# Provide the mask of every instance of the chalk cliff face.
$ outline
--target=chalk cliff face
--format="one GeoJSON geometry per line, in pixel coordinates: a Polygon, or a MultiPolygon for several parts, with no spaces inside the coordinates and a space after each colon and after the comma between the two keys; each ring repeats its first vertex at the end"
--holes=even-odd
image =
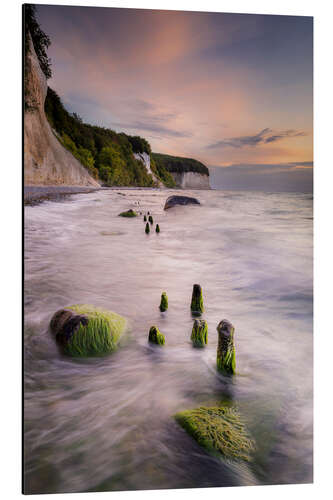
{"type": "Polygon", "coordinates": [[[171,172],[171,176],[172,175],[176,183],[177,187],[184,189],[211,189],[209,182],[209,176],[195,172],[185,172],[181,173],[171,172]]]}
{"type": "Polygon", "coordinates": [[[62,146],[52,130],[44,111],[44,104],[47,92],[47,82],[45,76],[40,67],[33,45],[30,39],[30,50],[26,58],[26,76],[25,80],[26,90],[25,100],[26,108],[24,115],[24,185],[51,185],[60,184],[64,185],[101,187],[97,181],[92,178],[88,172],[74,156],[62,146]]]}
{"type": "Polygon", "coordinates": [[[153,178],[153,179],[157,184],[159,188],[161,188],[165,187],[163,183],[159,180],[153,172],[152,172],[150,164],[150,155],[145,152],[141,153],[133,153],[134,157],[138,160],[142,162],[144,164],[147,171],[153,178]]]}

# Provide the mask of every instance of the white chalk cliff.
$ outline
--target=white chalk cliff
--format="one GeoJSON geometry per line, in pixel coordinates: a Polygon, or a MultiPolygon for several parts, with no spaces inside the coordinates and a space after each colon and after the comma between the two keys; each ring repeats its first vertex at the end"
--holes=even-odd
{"type": "Polygon", "coordinates": [[[210,189],[209,179],[209,175],[202,174],[195,172],[181,172],[183,173],[170,172],[174,179],[176,183],[177,187],[184,189],[210,189]]]}
{"type": "Polygon", "coordinates": [[[97,181],[93,179],[81,163],[67,150],[60,143],[52,129],[45,115],[44,106],[47,90],[47,82],[45,76],[40,67],[33,45],[30,39],[30,50],[26,58],[25,79],[26,91],[25,100],[27,105],[24,115],[24,185],[63,185],[100,187],[97,181]]]}
{"type": "Polygon", "coordinates": [[[165,187],[163,183],[159,180],[153,172],[152,173],[150,162],[150,155],[145,152],[141,153],[133,153],[133,154],[135,158],[143,163],[148,173],[152,176],[153,180],[157,183],[158,187],[162,188],[165,187]]]}

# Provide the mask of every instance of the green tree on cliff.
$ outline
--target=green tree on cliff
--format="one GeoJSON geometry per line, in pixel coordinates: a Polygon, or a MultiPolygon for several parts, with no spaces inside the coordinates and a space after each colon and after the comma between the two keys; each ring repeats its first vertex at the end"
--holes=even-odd
{"type": "Polygon", "coordinates": [[[29,50],[29,34],[30,34],[34,47],[37,56],[42,70],[46,78],[48,79],[52,76],[51,67],[51,62],[47,54],[47,50],[51,43],[50,39],[41,29],[36,19],[36,6],[32,4],[25,4],[23,7],[24,32],[25,54],[27,54],[29,50]]]}

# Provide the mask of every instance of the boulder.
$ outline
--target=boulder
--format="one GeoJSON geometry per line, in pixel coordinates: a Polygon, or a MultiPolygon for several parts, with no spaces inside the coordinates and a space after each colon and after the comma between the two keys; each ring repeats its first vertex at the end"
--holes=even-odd
{"type": "Polygon", "coordinates": [[[116,313],[98,308],[90,305],[73,305],[57,311],[53,316],[50,323],[50,329],[57,341],[62,347],[64,352],[69,355],[76,357],[84,357],[104,355],[110,353],[116,349],[120,338],[126,329],[127,323],[126,319],[116,313]]]}
{"type": "Polygon", "coordinates": [[[129,210],[122,212],[119,214],[117,215],[124,217],[136,217],[138,215],[133,209],[129,209],[129,210]]]}
{"type": "Polygon", "coordinates": [[[228,407],[200,407],[192,410],[187,410],[176,414],[175,419],[198,443],[215,456],[222,457],[227,459],[252,461],[252,452],[255,448],[254,442],[249,436],[238,412],[232,408],[228,407]]]}
{"type": "Polygon", "coordinates": [[[174,195],[169,197],[168,197],[165,203],[164,210],[166,210],[175,206],[180,205],[188,205],[192,204],[196,205],[200,205],[200,201],[193,197],[184,196],[174,195]]]}

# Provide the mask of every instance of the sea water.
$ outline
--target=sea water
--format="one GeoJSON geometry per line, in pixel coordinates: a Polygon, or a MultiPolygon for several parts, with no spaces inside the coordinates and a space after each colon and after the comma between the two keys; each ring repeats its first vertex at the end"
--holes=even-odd
{"type": "Polygon", "coordinates": [[[114,189],[73,196],[61,202],[47,202],[25,209],[25,277],[24,382],[24,477],[26,493],[173,488],[267,484],[303,483],[312,481],[313,363],[312,312],[312,195],[299,193],[187,191],[181,193],[199,198],[201,206],[181,206],[163,211],[165,199],[175,191],[140,189],[114,189]],[[128,318],[130,327],[118,350],[107,358],[73,359],[61,354],[48,328],[51,317],[60,308],[77,303],[86,303],[112,310],[128,318]],[[256,445],[252,464],[230,463],[207,454],[174,420],[174,413],[187,409],[228,404],[238,409],[256,445]],[[237,375],[226,378],[216,371],[217,324],[224,318],[232,322],[235,327],[237,375]],[[205,309],[203,316],[208,324],[208,345],[203,349],[193,348],[190,339],[193,319],[189,310],[193,283],[202,285],[205,309]],[[165,347],[150,346],[147,341],[149,328],[156,324],[166,336],[165,347]],[[145,234],[143,216],[149,210],[162,232],[145,234]],[[170,306],[166,314],[159,311],[160,294],[167,291],[170,306]],[[131,219],[118,217],[119,213],[130,208],[143,212],[141,216],[131,219]]]}

